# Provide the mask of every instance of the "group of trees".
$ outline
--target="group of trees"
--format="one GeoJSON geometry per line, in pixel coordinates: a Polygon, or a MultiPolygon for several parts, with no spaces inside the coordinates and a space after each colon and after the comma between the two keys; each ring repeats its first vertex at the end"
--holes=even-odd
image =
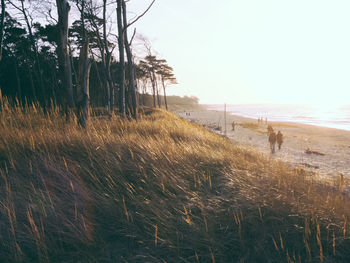
{"type": "Polygon", "coordinates": [[[155,108],[157,104],[161,108],[160,99],[160,84],[163,89],[164,98],[165,102],[166,110],[168,107],[166,96],[166,86],[169,84],[176,84],[176,78],[174,77],[173,70],[170,66],[167,65],[166,60],[162,59],[157,59],[157,56],[149,55],[144,58],[145,59],[140,61],[138,69],[139,75],[138,75],[143,85],[143,93],[146,93],[148,84],[149,83],[151,84],[153,97],[153,105],[155,108]]]}
{"type": "Polygon", "coordinates": [[[0,27],[0,87],[2,94],[23,101],[38,101],[44,108],[53,103],[58,103],[66,109],[75,109],[80,123],[84,127],[88,116],[88,110],[90,102],[92,106],[107,106],[111,115],[116,107],[122,116],[128,115],[137,119],[140,92],[145,93],[150,89],[153,95],[154,101],[153,106],[160,106],[159,94],[161,89],[166,97],[166,85],[176,83],[172,68],[168,66],[166,60],[160,59],[153,55],[148,45],[148,55],[141,60],[133,53],[132,44],[135,38],[135,31],[130,38],[128,30],[149,10],[155,1],[153,0],[144,12],[130,21],[127,17],[127,0],[49,0],[45,1],[35,0],[1,0],[0,27]]]}

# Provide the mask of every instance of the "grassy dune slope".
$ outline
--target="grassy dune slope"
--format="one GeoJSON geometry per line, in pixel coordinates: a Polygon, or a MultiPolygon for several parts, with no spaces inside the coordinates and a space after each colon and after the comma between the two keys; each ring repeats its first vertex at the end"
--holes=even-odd
{"type": "Polygon", "coordinates": [[[96,117],[87,130],[83,130],[74,124],[74,120],[67,122],[54,109],[46,115],[38,108],[28,107],[25,112],[17,107],[10,107],[6,102],[1,105],[0,119],[0,261],[83,262],[289,262],[345,262],[350,260],[348,224],[350,201],[343,193],[344,180],[330,183],[314,181],[304,170],[295,170],[282,163],[271,160],[259,153],[231,145],[229,140],[183,120],[170,113],[160,110],[145,113],[139,122],[122,120],[117,117],[112,121],[96,117]]]}

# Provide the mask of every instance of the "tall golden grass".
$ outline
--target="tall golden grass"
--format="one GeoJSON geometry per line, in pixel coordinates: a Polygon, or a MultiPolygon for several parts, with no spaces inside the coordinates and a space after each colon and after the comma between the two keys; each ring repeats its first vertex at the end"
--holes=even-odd
{"type": "Polygon", "coordinates": [[[0,261],[37,262],[346,262],[350,261],[348,225],[350,202],[344,191],[347,181],[342,177],[335,181],[320,181],[313,178],[312,174],[302,169],[293,168],[244,147],[233,146],[228,139],[162,110],[150,110],[142,114],[139,122],[122,119],[116,116],[111,120],[101,117],[94,117],[86,130],[79,127],[74,117],[67,121],[56,107],[44,112],[38,105],[21,105],[10,103],[2,96],[0,106],[0,261]]]}

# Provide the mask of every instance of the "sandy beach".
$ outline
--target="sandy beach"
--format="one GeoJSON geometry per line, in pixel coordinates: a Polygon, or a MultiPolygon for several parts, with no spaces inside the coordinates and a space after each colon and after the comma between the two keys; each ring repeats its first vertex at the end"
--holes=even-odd
{"type": "MultiPolygon", "coordinates": [[[[259,124],[257,119],[251,119],[226,113],[226,134],[234,144],[251,147],[267,155],[272,158],[281,159],[291,164],[296,167],[301,167],[312,170],[316,176],[324,178],[329,178],[338,177],[341,173],[346,178],[350,179],[350,131],[336,129],[302,124],[289,122],[264,122],[259,124]],[[277,149],[275,154],[271,154],[268,141],[267,130],[267,125],[271,125],[276,132],[281,131],[283,135],[284,139],[281,150],[277,149]],[[231,124],[234,120],[235,124],[235,129],[233,132],[231,124]],[[307,148],[315,154],[306,153],[307,148]]],[[[221,134],[225,134],[224,119],[224,112],[220,111],[202,110],[194,111],[177,111],[176,114],[192,122],[195,122],[221,134]],[[215,127],[220,127],[221,131],[214,130],[215,127]]]]}

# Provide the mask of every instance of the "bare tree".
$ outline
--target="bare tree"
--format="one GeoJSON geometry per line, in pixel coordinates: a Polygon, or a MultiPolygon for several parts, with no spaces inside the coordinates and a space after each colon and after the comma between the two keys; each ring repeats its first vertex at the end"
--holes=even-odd
{"type": "MultiPolygon", "coordinates": [[[[110,87],[110,82],[107,80],[112,79],[107,76],[110,71],[107,67],[110,67],[110,63],[108,63],[107,64],[105,47],[109,45],[104,44],[107,40],[106,34],[101,36],[99,22],[100,18],[97,17],[97,13],[99,12],[99,8],[95,6],[92,5],[92,1],[90,1],[90,5],[88,8],[89,17],[89,21],[95,33],[97,46],[100,53],[100,59],[102,60],[103,70],[103,77],[100,82],[104,85],[106,92],[106,102],[109,112],[111,108],[110,105],[110,94],[111,96],[110,87]]],[[[106,31],[105,27],[106,23],[106,1],[104,1],[103,8],[103,31],[105,32],[106,31]]],[[[97,71],[98,72],[96,61],[94,59],[94,64],[97,71]]],[[[110,50],[108,49],[107,49],[107,53],[113,53],[108,51],[110,50]]]]}
{"type": "Polygon", "coordinates": [[[87,122],[89,118],[89,80],[91,65],[91,61],[89,58],[89,43],[88,39],[86,39],[80,51],[79,60],[78,82],[77,87],[77,106],[78,120],[80,125],[85,128],[87,122]]]}
{"type": "Polygon", "coordinates": [[[124,46],[124,29],[122,15],[122,0],[117,0],[117,13],[118,35],[118,42],[119,52],[120,72],[119,93],[119,111],[124,117],[126,113],[125,92],[125,67],[124,46]]]}
{"type": "MultiPolygon", "coordinates": [[[[138,116],[138,108],[136,94],[137,91],[135,77],[135,71],[134,66],[133,57],[130,46],[131,44],[128,40],[127,28],[125,28],[124,31],[124,40],[125,50],[127,55],[129,75],[129,86],[128,90],[131,96],[131,108],[133,117],[137,120],[138,116]]],[[[126,5],[124,0],[122,0],[123,18],[123,25],[127,25],[126,5]]]]}
{"type": "Polygon", "coordinates": [[[0,29],[0,62],[2,58],[2,49],[3,43],[4,27],[5,10],[6,6],[5,5],[5,0],[1,0],[1,12],[0,29]]]}
{"type": "Polygon", "coordinates": [[[77,110],[78,122],[82,127],[86,128],[87,123],[89,116],[89,81],[90,77],[91,61],[89,58],[89,40],[86,33],[85,24],[85,0],[80,0],[82,1],[77,0],[77,6],[79,10],[81,15],[82,31],[82,46],[80,50],[79,61],[78,73],[77,90],[77,110]]]}
{"type": "Polygon", "coordinates": [[[106,55],[105,58],[104,65],[105,75],[107,79],[108,87],[108,91],[106,91],[110,93],[108,94],[109,102],[109,108],[111,112],[112,114],[114,110],[115,98],[115,93],[114,84],[112,80],[110,66],[111,64],[112,54],[114,47],[113,47],[112,51],[109,50],[107,32],[106,9],[107,11],[107,0],[103,0],[103,37],[104,51],[106,55]]]}
{"type": "Polygon", "coordinates": [[[155,0],[153,0],[146,10],[142,14],[138,16],[132,21],[128,23],[127,20],[126,9],[126,5],[125,0],[117,0],[117,8],[118,30],[118,37],[119,55],[121,67],[119,103],[120,111],[122,113],[125,115],[125,66],[124,47],[126,52],[128,61],[129,77],[129,95],[131,95],[132,113],[134,118],[137,119],[137,97],[136,95],[137,91],[135,77],[135,71],[133,62],[133,58],[130,46],[132,42],[132,39],[129,43],[127,32],[128,28],[135,23],[147,13],[155,2],[155,0]]]}
{"type": "Polygon", "coordinates": [[[57,52],[58,54],[61,79],[64,88],[66,93],[67,105],[72,108],[74,105],[73,91],[72,78],[72,71],[68,47],[68,34],[69,26],[68,22],[69,18],[70,6],[67,0],[56,0],[58,15],[58,22],[59,38],[57,52]]]}

